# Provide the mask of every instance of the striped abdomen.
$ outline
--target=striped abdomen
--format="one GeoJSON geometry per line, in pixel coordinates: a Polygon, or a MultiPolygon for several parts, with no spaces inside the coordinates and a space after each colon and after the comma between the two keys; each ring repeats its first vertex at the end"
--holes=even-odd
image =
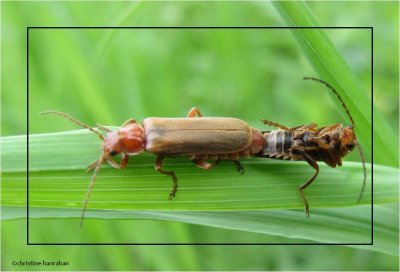
{"type": "Polygon", "coordinates": [[[293,144],[293,132],[289,131],[279,130],[274,130],[272,131],[264,132],[265,145],[261,155],[278,159],[290,159],[290,148],[293,144]]]}

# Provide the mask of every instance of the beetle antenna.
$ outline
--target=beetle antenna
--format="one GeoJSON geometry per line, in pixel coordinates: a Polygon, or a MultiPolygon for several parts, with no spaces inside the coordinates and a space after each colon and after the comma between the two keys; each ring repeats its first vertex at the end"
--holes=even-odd
{"type": "Polygon", "coordinates": [[[90,181],[83,207],[81,215],[80,227],[81,229],[83,225],[83,221],[86,209],[88,204],[89,198],[91,194],[97,174],[99,171],[101,167],[101,166],[108,156],[109,154],[106,152],[102,152],[102,153],[98,161],[97,162],[95,169],[90,181]]]}
{"type": "Polygon", "coordinates": [[[362,187],[361,191],[357,200],[357,202],[360,202],[362,198],[366,183],[367,173],[365,163],[365,158],[362,150],[358,142],[357,142],[356,146],[357,148],[362,161],[363,169],[363,177],[364,175],[362,187]]]}
{"type": "Polygon", "coordinates": [[[309,80],[313,80],[319,82],[323,84],[331,90],[337,97],[340,101],[348,116],[352,124],[354,129],[355,125],[355,124],[353,119],[350,113],[350,112],[344,102],[340,95],[338,93],[331,85],[324,81],[316,78],[310,77],[305,77],[302,79],[309,80]]]}
{"type": "MultiPolygon", "coordinates": [[[[331,90],[337,97],[340,101],[348,116],[354,129],[355,125],[354,121],[351,115],[349,110],[341,97],[338,93],[331,85],[324,81],[323,80],[311,77],[304,77],[303,79],[307,80],[311,80],[319,82],[323,84],[331,90]]],[[[367,176],[365,162],[365,158],[362,150],[357,140],[356,146],[362,162],[363,170],[363,177],[364,175],[363,181],[362,188],[359,196],[357,202],[360,202],[362,198],[366,183],[366,178],[367,176]]],[[[354,133],[355,137],[357,136],[354,133]]]]}
{"type": "Polygon", "coordinates": [[[104,138],[102,134],[98,131],[88,125],[85,124],[81,122],[67,114],[62,112],[51,110],[43,112],[39,113],[43,115],[50,114],[54,114],[59,115],[72,122],[76,124],[93,132],[98,135],[100,139],[104,141],[104,138]]]}

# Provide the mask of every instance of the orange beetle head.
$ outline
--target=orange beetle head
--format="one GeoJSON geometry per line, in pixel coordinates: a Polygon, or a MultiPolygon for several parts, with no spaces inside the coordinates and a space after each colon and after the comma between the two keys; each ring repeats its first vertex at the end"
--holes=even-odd
{"type": "Polygon", "coordinates": [[[142,127],[133,120],[121,128],[115,131],[108,132],[104,140],[103,152],[110,154],[112,156],[122,153],[130,155],[134,155],[139,153],[144,150],[144,132],[142,127]]]}
{"type": "Polygon", "coordinates": [[[357,140],[353,129],[353,126],[347,126],[342,128],[342,135],[341,139],[340,152],[342,157],[348,154],[355,148],[357,144],[357,140]]]}

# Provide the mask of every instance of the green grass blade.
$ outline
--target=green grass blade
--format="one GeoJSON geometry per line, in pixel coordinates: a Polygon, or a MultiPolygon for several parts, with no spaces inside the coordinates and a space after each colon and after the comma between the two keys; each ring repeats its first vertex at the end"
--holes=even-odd
{"type": "MultiPolygon", "coordinates": [[[[300,46],[305,55],[319,77],[334,86],[344,100],[350,111],[355,121],[358,138],[366,153],[368,158],[370,158],[369,150],[371,146],[371,104],[369,95],[355,77],[347,64],[323,29],[291,29],[300,46]]],[[[397,165],[398,158],[396,150],[388,139],[396,139],[395,133],[390,127],[379,112],[374,111],[374,148],[381,150],[375,154],[375,162],[382,164],[394,166],[397,165]]],[[[318,22],[305,2],[299,1],[274,1],[274,5],[288,26],[300,27],[303,26],[311,26],[316,27],[320,26],[318,22]]]]}
{"type": "MultiPolygon", "coordinates": [[[[269,243],[268,236],[277,236],[287,239],[286,243],[300,242],[305,243],[371,243],[371,230],[370,209],[368,205],[338,208],[321,208],[315,209],[310,220],[306,219],[302,211],[298,210],[263,210],[241,211],[137,211],[133,210],[121,211],[93,210],[88,213],[85,224],[89,226],[97,223],[90,218],[101,219],[120,219],[153,220],[188,223],[203,226],[264,234],[257,243],[269,243]]],[[[396,236],[398,232],[397,226],[396,205],[375,205],[374,210],[376,215],[374,246],[351,245],[353,246],[394,255],[398,255],[398,249],[396,236]]],[[[30,218],[74,218],[79,213],[74,209],[30,208],[30,218]]],[[[3,207],[3,211],[6,215],[5,219],[25,218],[26,210],[21,207],[3,207]]],[[[246,238],[227,240],[225,236],[219,240],[211,241],[215,243],[226,243],[233,242],[246,243],[246,238]]],[[[100,242],[85,237],[85,241],[80,240],[72,241],[60,237],[58,242],[100,242]]],[[[128,237],[123,242],[150,242],[148,241],[139,241],[128,237]]],[[[193,243],[203,243],[202,238],[189,242],[193,243]]],[[[176,243],[188,241],[183,238],[173,241],[176,243]]],[[[153,243],[168,242],[161,240],[157,240],[153,243]]],[[[118,242],[112,239],[102,242],[118,242]]],[[[76,220],[76,228],[78,229],[78,220],[76,220]]]]}
{"type": "MultiPolygon", "coordinates": [[[[305,162],[293,162],[251,158],[242,161],[247,172],[241,176],[232,163],[224,162],[218,167],[210,171],[200,169],[184,158],[168,158],[165,162],[165,167],[176,172],[180,185],[178,196],[171,202],[167,197],[172,185],[169,177],[160,174],[154,170],[155,155],[144,153],[132,158],[126,170],[116,170],[105,164],[98,175],[88,209],[102,208],[111,209],[177,210],[218,210],[295,208],[302,209],[302,203],[298,195],[297,187],[313,174],[313,170],[305,162]]],[[[97,136],[86,131],[80,130],[70,132],[34,135],[30,135],[30,205],[38,207],[63,207],[80,208],[91,174],[84,171],[87,165],[98,157],[100,150],[100,143],[97,136]]],[[[344,166],[334,169],[322,164],[320,174],[315,183],[305,191],[312,208],[321,207],[334,207],[354,205],[360,190],[362,181],[362,171],[359,163],[351,162],[344,162],[344,166]]],[[[15,189],[4,191],[3,205],[23,205],[25,198],[18,189],[25,189],[25,137],[6,137],[2,138],[3,156],[8,159],[3,160],[3,189],[15,189]]],[[[396,169],[380,166],[375,166],[375,178],[380,181],[377,186],[380,190],[376,194],[375,203],[386,203],[396,201],[397,197],[392,189],[396,184],[396,169]]],[[[367,185],[362,203],[369,203],[371,186],[367,185]]]]}
{"type": "MultiPolygon", "coordinates": [[[[155,155],[144,153],[132,158],[126,170],[116,170],[105,164],[98,175],[88,209],[163,210],[221,210],[254,209],[277,209],[296,208],[302,210],[302,203],[298,195],[297,187],[311,176],[313,171],[305,162],[293,162],[251,158],[242,161],[246,171],[245,175],[240,175],[232,163],[225,162],[215,169],[207,171],[198,168],[185,158],[167,159],[164,166],[176,172],[180,185],[178,196],[171,202],[167,197],[172,185],[169,177],[160,174],[154,170],[155,155]]],[[[100,150],[100,143],[97,136],[83,130],[69,132],[33,135],[30,136],[30,205],[37,207],[59,207],[80,208],[91,174],[84,171],[87,165],[98,157],[100,150]]],[[[322,164],[320,174],[315,183],[305,191],[312,208],[350,206],[354,205],[362,184],[362,174],[360,163],[344,162],[344,166],[334,169],[322,164]]],[[[1,139],[3,156],[2,174],[3,178],[3,205],[25,205],[25,197],[22,190],[25,190],[26,150],[25,137],[5,137],[1,139]]],[[[376,192],[375,203],[390,203],[398,200],[395,192],[397,169],[375,165],[376,192]]],[[[370,186],[367,185],[362,203],[370,203],[370,186]]]]}

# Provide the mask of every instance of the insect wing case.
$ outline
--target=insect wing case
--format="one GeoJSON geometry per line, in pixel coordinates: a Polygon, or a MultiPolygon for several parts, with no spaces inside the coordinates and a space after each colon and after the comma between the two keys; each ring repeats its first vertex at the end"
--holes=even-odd
{"type": "Polygon", "coordinates": [[[239,119],[234,118],[212,117],[202,117],[200,118],[147,118],[143,120],[143,125],[145,132],[145,140],[146,138],[145,150],[152,153],[162,155],[190,155],[213,154],[223,154],[236,153],[248,149],[251,143],[251,129],[246,123],[239,119]]]}

